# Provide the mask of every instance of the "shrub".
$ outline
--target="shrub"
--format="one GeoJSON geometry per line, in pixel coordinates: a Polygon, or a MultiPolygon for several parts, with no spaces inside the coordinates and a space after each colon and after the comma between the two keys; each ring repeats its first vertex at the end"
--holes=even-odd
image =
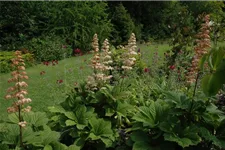
{"type": "MultiPolygon", "coordinates": [[[[6,73],[12,71],[12,68],[10,64],[11,64],[11,59],[14,58],[14,52],[2,51],[4,52],[0,52],[0,67],[1,65],[0,73],[6,73]]],[[[23,54],[22,57],[24,60],[26,64],[26,68],[27,67],[33,66],[35,61],[33,55],[34,54],[27,53],[25,54],[23,54]]]]}
{"type": "Polygon", "coordinates": [[[71,56],[72,52],[72,48],[71,50],[70,46],[66,45],[60,37],[58,37],[50,35],[51,36],[46,36],[38,38],[34,38],[30,41],[27,42],[24,47],[28,49],[29,49],[30,52],[35,55],[36,60],[39,62],[45,61],[60,60],[71,56]]]}

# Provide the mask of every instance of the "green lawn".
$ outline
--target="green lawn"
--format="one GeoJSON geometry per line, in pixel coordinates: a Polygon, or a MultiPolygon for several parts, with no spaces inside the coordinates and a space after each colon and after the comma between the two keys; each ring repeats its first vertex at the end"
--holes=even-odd
{"type": "MultiPolygon", "coordinates": [[[[90,69],[87,65],[88,60],[89,60],[91,55],[86,55],[82,56],[69,58],[61,61],[60,60],[58,65],[52,66],[53,65],[46,66],[42,64],[33,67],[26,70],[29,77],[27,81],[28,85],[28,93],[27,97],[31,98],[32,100],[31,106],[33,107],[33,110],[40,110],[42,111],[47,109],[47,106],[53,105],[62,101],[65,97],[65,91],[69,90],[73,86],[75,82],[79,82],[83,80],[87,75],[91,73],[90,69]],[[63,80],[62,84],[57,83],[57,80],[63,80]],[[41,76],[39,73],[43,71],[47,72],[41,76]]],[[[11,105],[12,101],[7,101],[3,98],[6,94],[6,90],[11,84],[7,83],[7,79],[11,77],[9,73],[7,74],[0,74],[0,89],[1,87],[0,94],[0,120],[5,118],[6,112],[7,107],[11,105]]]]}
{"type": "MultiPolygon", "coordinates": [[[[49,65],[51,66],[47,66],[40,64],[26,70],[29,76],[29,80],[27,82],[29,86],[28,89],[29,94],[26,96],[32,99],[31,105],[35,111],[46,111],[48,106],[54,105],[64,100],[66,96],[66,92],[68,91],[73,87],[75,82],[80,82],[85,79],[88,75],[92,73],[92,71],[88,65],[88,61],[89,62],[92,55],[83,55],[85,56],[74,57],[66,59],[59,61],[59,64],[55,66],[49,65]],[[57,80],[63,80],[62,84],[57,83],[57,80]],[[43,71],[47,72],[43,75],[39,74],[43,71]]],[[[138,45],[138,48],[140,48],[142,54],[142,58],[146,61],[147,64],[152,64],[153,53],[157,51],[162,61],[163,59],[163,53],[172,48],[167,44],[155,44],[153,43],[148,45],[138,45]]],[[[6,94],[6,89],[11,85],[7,83],[7,79],[11,77],[9,73],[7,74],[0,74],[0,115],[0,120],[6,118],[7,113],[5,109],[11,105],[12,101],[7,101],[3,98],[6,94]]]]}

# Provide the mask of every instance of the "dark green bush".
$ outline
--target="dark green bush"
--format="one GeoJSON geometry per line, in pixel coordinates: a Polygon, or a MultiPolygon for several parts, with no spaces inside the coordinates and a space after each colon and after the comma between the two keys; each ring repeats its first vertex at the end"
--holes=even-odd
{"type": "MultiPolygon", "coordinates": [[[[113,44],[118,45],[122,44],[122,45],[126,44],[126,40],[127,42],[132,32],[134,31],[135,27],[133,20],[132,20],[130,15],[127,11],[125,7],[120,3],[119,5],[115,7],[112,15],[112,19],[111,22],[113,23],[114,27],[112,32],[113,38],[113,40],[111,40],[113,44]]],[[[136,27],[136,31],[139,32],[140,29],[138,28],[141,28],[141,24],[140,26],[136,27]]]]}
{"type": "MultiPolygon", "coordinates": [[[[0,52],[0,73],[6,73],[11,71],[12,69],[11,65],[10,65],[11,63],[11,59],[15,58],[14,57],[14,52],[2,51],[4,52],[0,52]]],[[[26,64],[26,67],[30,67],[30,66],[34,65],[35,62],[33,54],[27,53],[25,54],[23,54],[22,57],[24,60],[26,64]]]]}

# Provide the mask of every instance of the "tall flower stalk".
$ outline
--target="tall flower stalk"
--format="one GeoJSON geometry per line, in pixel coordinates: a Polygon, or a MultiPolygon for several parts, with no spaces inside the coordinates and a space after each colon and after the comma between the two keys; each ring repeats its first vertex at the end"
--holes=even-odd
{"type": "Polygon", "coordinates": [[[19,122],[18,122],[20,133],[20,147],[23,147],[23,141],[22,132],[24,127],[26,126],[27,122],[24,120],[23,119],[22,113],[28,112],[31,111],[31,106],[29,106],[25,107],[24,105],[31,102],[31,99],[29,98],[25,98],[25,94],[26,96],[28,93],[26,89],[26,87],[29,85],[23,80],[28,79],[28,78],[27,74],[25,70],[25,65],[24,61],[22,57],[21,51],[16,51],[15,53],[15,57],[16,58],[12,59],[12,66],[15,70],[11,72],[12,79],[11,77],[8,81],[8,83],[15,83],[13,86],[7,89],[7,94],[5,97],[6,100],[13,99],[13,102],[11,106],[7,108],[7,112],[10,113],[16,113],[16,114],[18,117],[19,122]]]}
{"type": "Polygon", "coordinates": [[[107,39],[103,42],[102,52],[100,55],[99,50],[99,48],[97,34],[95,34],[93,38],[92,46],[93,48],[94,55],[91,61],[91,66],[93,70],[93,74],[92,76],[88,76],[87,81],[87,88],[92,90],[96,90],[102,86],[104,84],[110,79],[112,78],[112,75],[109,75],[109,70],[110,70],[114,69],[110,66],[111,62],[112,64],[111,53],[109,50],[109,43],[107,39]]]}
{"type": "Polygon", "coordinates": [[[126,70],[124,71],[128,70],[131,70],[136,61],[136,60],[135,56],[137,55],[136,48],[137,48],[136,43],[136,38],[134,33],[132,33],[130,39],[128,40],[128,44],[125,48],[127,51],[124,53],[123,58],[123,62],[122,69],[126,70]]]}
{"type": "Polygon", "coordinates": [[[196,40],[197,45],[194,48],[195,55],[194,56],[192,61],[192,65],[187,75],[187,82],[190,84],[195,83],[198,75],[199,73],[199,64],[200,60],[204,54],[208,53],[208,48],[212,47],[211,46],[210,39],[210,26],[209,21],[210,23],[210,17],[209,15],[205,15],[203,19],[204,23],[201,24],[200,32],[196,35],[197,39],[196,40]]]}

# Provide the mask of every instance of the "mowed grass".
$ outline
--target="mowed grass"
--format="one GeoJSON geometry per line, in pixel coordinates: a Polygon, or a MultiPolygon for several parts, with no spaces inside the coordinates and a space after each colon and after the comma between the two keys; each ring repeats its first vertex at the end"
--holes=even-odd
{"type": "MultiPolygon", "coordinates": [[[[88,75],[92,75],[92,70],[89,66],[90,60],[92,55],[92,54],[75,57],[69,58],[59,61],[58,65],[52,66],[51,64],[48,66],[41,64],[26,69],[29,79],[27,80],[28,86],[28,93],[27,97],[32,99],[31,107],[35,111],[47,111],[47,107],[55,105],[65,100],[67,94],[74,86],[74,84],[79,83],[86,79],[88,75]],[[63,80],[63,83],[57,83],[57,80],[63,80]],[[41,75],[39,73],[45,70],[45,74],[41,75]]],[[[10,84],[6,81],[11,77],[10,72],[6,74],[0,74],[0,120],[5,120],[7,116],[7,108],[12,104],[13,100],[5,100],[4,97],[6,93],[7,88],[11,87],[12,83],[10,84]]],[[[138,49],[140,48],[142,54],[142,58],[144,59],[147,64],[152,64],[153,54],[156,51],[160,57],[163,58],[163,53],[172,48],[167,44],[150,44],[148,45],[138,45],[138,49]]]]}
{"type": "MultiPolygon", "coordinates": [[[[75,83],[78,83],[85,79],[87,75],[91,74],[91,69],[89,68],[87,63],[92,55],[83,55],[85,56],[74,57],[66,59],[59,61],[58,65],[52,66],[51,64],[48,66],[41,64],[35,66],[30,68],[26,69],[29,79],[27,80],[28,86],[28,93],[27,97],[31,98],[32,100],[31,106],[34,111],[46,111],[48,106],[54,105],[64,100],[68,91],[73,87],[75,83]],[[57,80],[62,80],[62,83],[57,83],[57,80]],[[40,72],[45,71],[45,74],[41,75],[40,72]]],[[[0,120],[5,118],[7,114],[6,109],[12,104],[13,100],[5,100],[4,97],[6,93],[7,88],[14,84],[12,83],[7,83],[7,80],[11,77],[10,73],[6,74],[0,74],[0,89],[1,87],[0,94],[0,120]]]]}

